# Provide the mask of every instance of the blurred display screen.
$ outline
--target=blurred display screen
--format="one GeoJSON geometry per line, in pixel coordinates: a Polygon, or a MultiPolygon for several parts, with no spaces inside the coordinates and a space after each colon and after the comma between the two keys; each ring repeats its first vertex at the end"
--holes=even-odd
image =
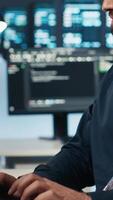
{"type": "Polygon", "coordinates": [[[55,8],[50,5],[41,4],[41,5],[39,4],[35,10],[34,15],[34,46],[37,47],[42,47],[55,48],[56,46],[56,26],[57,22],[56,21],[56,15],[55,8]]]}
{"type": "Polygon", "coordinates": [[[27,48],[28,44],[27,46],[27,27],[28,23],[27,18],[27,12],[23,10],[14,10],[13,9],[5,11],[4,16],[4,18],[8,25],[7,29],[4,31],[3,36],[4,40],[3,44],[4,48],[8,49],[8,48],[12,47],[13,48],[27,48]]]}
{"type": "Polygon", "coordinates": [[[83,114],[84,113],[79,112],[77,113],[68,113],[67,118],[67,133],[68,137],[73,137],[76,133],[80,120],[83,114]]]}
{"type": "Polygon", "coordinates": [[[75,52],[74,49],[69,49],[57,48],[57,49],[25,50],[10,51],[9,59],[8,76],[9,103],[9,112],[13,114],[14,113],[27,113],[50,112],[75,111],[79,109],[85,110],[92,101],[94,97],[96,92],[95,83],[95,66],[92,58],[82,57],[75,56],[75,52]]]}
{"type": "Polygon", "coordinates": [[[101,15],[100,8],[101,8],[99,4],[80,4],[73,2],[75,1],[70,1],[70,3],[66,1],[65,6],[64,4],[63,21],[63,46],[66,47],[85,48],[100,48],[101,46],[101,24],[102,26],[101,19],[101,15]]]}
{"type": "Polygon", "coordinates": [[[10,11],[6,11],[4,15],[4,18],[8,25],[9,26],[26,26],[27,24],[27,12],[22,10],[8,10],[10,11]]]}

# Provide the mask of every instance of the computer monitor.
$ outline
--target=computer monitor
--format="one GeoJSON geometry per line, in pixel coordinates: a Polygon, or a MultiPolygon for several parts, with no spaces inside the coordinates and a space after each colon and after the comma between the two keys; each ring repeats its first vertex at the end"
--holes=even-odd
{"type": "Polygon", "coordinates": [[[102,33],[101,26],[102,28],[101,15],[101,6],[100,4],[96,2],[84,1],[75,2],[74,0],[66,0],[64,1],[63,20],[63,47],[76,48],[101,48],[102,44],[102,33]]]}
{"type": "Polygon", "coordinates": [[[76,133],[78,126],[78,125],[83,114],[82,112],[78,112],[76,113],[68,113],[67,116],[67,135],[69,138],[73,137],[76,133]]]}
{"type": "MultiPolygon", "coordinates": [[[[32,138],[36,139],[40,137],[45,138],[50,138],[50,139],[54,138],[54,118],[52,114],[47,114],[27,115],[23,115],[25,114],[17,115],[9,115],[8,112],[7,108],[8,102],[8,96],[7,91],[8,87],[7,82],[7,63],[1,55],[0,58],[0,121],[2,122],[0,125],[0,129],[1,133],[0,135],[0,139],[28,139],[32,138]]],[[[17,94],[14,94],[18,96],[18,91],[17,94]]],[[[20,84],[19,81],[18,84],[20,84]]]]}
{"type": "Polygon", "coordinates": [[[78,56],[75,50],[73,49],[55,48],[57,49],[36,49],[18,50],[10,49],[9,55],[8,78],[8,103],[9,101],[8,109],[10,114],[20,114],[43,113],[66,112],[75,111],[79,110],[83,110],[87,108],[89,104],[93,101],[96,93],[96,89],[95,85],[96,81],[96,67],[95,62],[93,57],[88,56],[84,55],[78,56]]]}
{"type": "Polygon", "coordinates": [[[28,22],[27,15],[27,11],[23,9],[15,8],[11,8],[13,9],[9,9],[5,10],[4,14],[4,18],[8,25],[7,29],[4,31],[3,36],[3,47],[7,49],[11,48],[27,48],[28,44],[27,43],[27,30],[28,22]]]}
{"type": "MultiPolygon", "coordinates": [[[[46,114],[28,115],[16,115],[10,116],[7,114],[1,113],[1,109],[0,112],[0,118],[2,121],[1,127],[1,132],[0,139],[33,139],[44,138],[53,139],[54,137],[54,119],[52,114],[46,114]]],[[[0,102],[1,104],[1,100],[0,102]]]]}
{"type": "Polygon", "coordinates": [[[57,46],[56,31],[57,20],[56,19],[56,11],[55,4],[53,0],[52,1],[48,0],[49,1],[43,1],[45,2],[39,1],[36,5],[35,3],[34,10],[34,47],[40,47],[55,48],[57,46]]]}

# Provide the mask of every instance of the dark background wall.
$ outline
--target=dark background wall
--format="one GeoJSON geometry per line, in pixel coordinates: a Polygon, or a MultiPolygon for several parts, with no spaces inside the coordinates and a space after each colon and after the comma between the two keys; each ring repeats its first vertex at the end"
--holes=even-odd
{"type": "Polygon", "coordinates": [[[21,7],[22,6],[26,6],[24,7],[30,6],[28,5],[34,2],[38,2],[35,0],[0,0],[0,10],[4,8],[5,6],[5,8],[8,7],[6,8],[11,7],[15,6],[13,7],[17,6],[21,7]]]}

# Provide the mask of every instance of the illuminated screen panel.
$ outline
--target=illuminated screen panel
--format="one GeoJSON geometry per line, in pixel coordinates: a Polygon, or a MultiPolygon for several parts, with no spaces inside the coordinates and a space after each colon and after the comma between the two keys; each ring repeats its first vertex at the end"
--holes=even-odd
{"type": "Polygon", "coordinates": [[[90,57],[88,62],[86,57],[79,57],[75,57],[75,53],[73,49],[47,49],[43,50],[27,50],[23,51],[19,50],[17,51],[11,50],[9,55],[8,80],[9,102],[9,114],[22,113],[26,113],[53,112],[68,111],[85,110],[92,101],[95,95],[95,66],[93,61],[90,57]]]}
{"type": "Polygon", "coordinates": [[[69,137],[73,137],[76,133],[78,126],[78,125],[83,114],[84,113],[79,112],[77,113],[71,113],[67,114],[67,136],[69,137]]]}
{"type": "Polygon", "coordinates": [[[8,24],[8,26],[26,26],[27,24],[27,20],[26,11],[20,10],[8,10],[10,11],[6,11],[4,17],[5,20],[8,24]]]}
{"type": "Polygon", "coordinates": [[[26,117],[26,115],[16,116],[10,117],[8,114],[3,117],[3,113],[1,111],[0,114],[0,119],[2,120],[1,129],[0,139],[34,139],[32,138],[36,139],[41,137],[44,138],[52,139],[54,136],[53,118],[52,114],[44,114],[34,115],[30,115],[26,117]],[[7,123],[7,127],[6,125],[7,123]]]}
{"type": "Polygon", "coordinates": [[[112,22],[111,18],[110,18],[108,13],[106,13],[106,30],[105,39],[106,47],[109,48],[113,48],[113,36],[111,32],[111,20],[112,22]]]}
{"type": "Polygon", "coordinates": [[[24,32],[20,29],[18,29],[15,27],[11,28],[13,27],[9,27],[5,30],[4,35],[4,47],[6,48],[11,47],[16,48],[22,46],[20,47],[25,48],[27,47],[26,40],[26,36],[24,32]]]}
{"type": "Polygon", "coordinates": [[[54,5],[51,5],[51,3],[47,4],[40,4],[37,6],[36,6],[34,14],[34,46],[37,47],[42,47],[55,48],[56,46],[56,13],[54,5]]]}
{"type": "Polygon", "coordinates": [[[84,48],[100,48],[101,46],[101,13],[100,11],[101,7],[99,4],[95,4],[75,3],[75,1],[66,1],[64,5],[63,20],[63,47],[67,47],[84,48]]]}
{"type": "Polygon", "coordinates": [[[27,46],[27,36],[26,38],[27,32],[27,23],[28,25],[27,18],[27,12],[23,10],[19,10],[15,9],[15,10],[10,9],[12,10],[7,10],[4,14],[4,18],[8,25],[7,29],[4,32],[4,41],[3,46],[7,49],[11,47],[14,48],[26,48],[27,46]]]}

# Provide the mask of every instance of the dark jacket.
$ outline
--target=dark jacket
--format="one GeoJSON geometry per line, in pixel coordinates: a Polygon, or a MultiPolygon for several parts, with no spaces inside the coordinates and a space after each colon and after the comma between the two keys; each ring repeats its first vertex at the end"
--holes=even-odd
{"type": "Polygon", "coordinates": [[[93,192],[90,194],[93,200],[113,200],[113,190],[104,192],[103,189],[113,175],[113,66],[106,75],[104,79],[99,93],[95,101],[84,114],[79,124],[77,132],[73,138],[67,144],[62,147],[61,151],[48,162],[47,165],[42,165],[36,168],[34,172],[39,175],[44,176],[52,180],[69,187],[79,191],[84,187],[89,186],[96,185],[96,192],[93,192]]]}

